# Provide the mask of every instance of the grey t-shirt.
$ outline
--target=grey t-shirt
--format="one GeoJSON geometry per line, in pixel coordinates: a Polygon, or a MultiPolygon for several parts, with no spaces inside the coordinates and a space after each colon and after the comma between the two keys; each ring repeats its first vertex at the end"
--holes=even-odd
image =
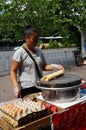
{"type": "MultiPolygon", "coordinates": [[[[21,63],[18,74],[19,80],[19,81],[21,88],[28,88],[36,85],[36,81],[39,79],[38,74],[36,71],[35,65],[34,62],[27,53],[21,46],[14,54],[13,56],[13,60],[14,60],[21,63]]],[[[42,67],[45,63],[46,65],[46,62],[42,52],[40,48],[36,48],[37,52],[36,54],[31,53],[35,59],[39,67],[41,74],[42,72],[42,67]]]]}

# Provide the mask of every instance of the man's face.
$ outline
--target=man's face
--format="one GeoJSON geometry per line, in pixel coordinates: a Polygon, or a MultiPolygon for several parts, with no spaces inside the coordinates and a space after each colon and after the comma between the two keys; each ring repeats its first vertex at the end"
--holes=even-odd
{"type": "Polygon", "coordinates": [[[36,46],[39,39],[38,33],[34,32],[34,33],[30,35],[30,36],[26,38],[26,42],[31,49],[34,49],[36,46]]]}

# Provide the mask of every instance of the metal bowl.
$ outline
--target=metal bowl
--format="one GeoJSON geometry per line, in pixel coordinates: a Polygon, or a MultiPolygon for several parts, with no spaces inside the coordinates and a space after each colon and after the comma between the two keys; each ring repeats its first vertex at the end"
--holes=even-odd
{"type": "Polygon", "coordinates": [[[69,88],[60,89],[56,88],[58,89],[54,88],[49,88],[51,89],[48,88],[37,86],[36,87],[42,90],[42,95],[44,99],[49,101],[56,102],[68,102],[73,101],[79,98],[80,96],[80,87],[82,84],[79,85],[75,86],[77,87],[73,86],[69,89],[69,88]]]}
{"type": "MultiPolygon", "coordinates": [[[[75,78],[73,77],[76,77],[77,76],[73,76],[72,75],[73,79],[71,85],[72,85],[74,86],[70,86],[68,82],[66,83],[65,81],[66,87],[63,85],[64,83],[63,81],[62,86],[61,88],[61,82],[59,87],[58,84],[60,83],[56,84],[57,82],[56,80],[54,84],[54,81],[53,83],[51,82],[47,84],[47,81],[46,84],[45,82],[43,87],[43,83],[44,82],[38,81],[36,86],[37,88],[42,90],[42,95],[45,100],[55,102],[56,104],[56,102],[60,103],[65,102],[70,102],[75,100],[79,98],[80,96],[80,86],[81,86],[85,83],[81,83],[81,78],[79,77],[78,76],[75,83],[75,78]],[[74,79],[74,83],[73,85],[73,81],[74,79]],[[69,86],[66,85],[68,84],[69,86]]],[[[71,76],[64,76],[63,77],[64,80],[64,77],[68,77],[67,79],[71,77],[71,76]]],[[[62,79],[60,80],[59,81],[63,80],[62,79]]]]}

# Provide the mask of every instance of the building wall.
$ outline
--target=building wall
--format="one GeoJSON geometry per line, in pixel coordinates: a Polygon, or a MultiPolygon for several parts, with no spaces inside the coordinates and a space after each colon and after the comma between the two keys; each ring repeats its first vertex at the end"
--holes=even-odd
{"type": "MultiPolygon", "coordinates": [[[[50,63],[62,64],[63,66],[68,65],[76,63],[75,62],[73,51],[77,49],[75,48],[64,48],[60,49],[49,49],[45,50],[47,49],[42,50],[44,55],[47,62],[47,63],[52,64],[50,63]]],[[[4,75],[5,74],[9,74],[11,63],[14,52],[15,51],[1,51],[0,54],[0,76],[4,75]]]]}

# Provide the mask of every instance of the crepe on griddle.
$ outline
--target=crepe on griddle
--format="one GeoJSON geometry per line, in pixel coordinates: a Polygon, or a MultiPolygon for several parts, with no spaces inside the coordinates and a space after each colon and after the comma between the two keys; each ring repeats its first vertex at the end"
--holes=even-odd
{"type": "Polygon", "coordinates": [[[41,81],[49,81],[59,76],[64,74],[64,70],[61,70],[54,72],[50,74],[46,75],[41,78],[41,81]]]}

